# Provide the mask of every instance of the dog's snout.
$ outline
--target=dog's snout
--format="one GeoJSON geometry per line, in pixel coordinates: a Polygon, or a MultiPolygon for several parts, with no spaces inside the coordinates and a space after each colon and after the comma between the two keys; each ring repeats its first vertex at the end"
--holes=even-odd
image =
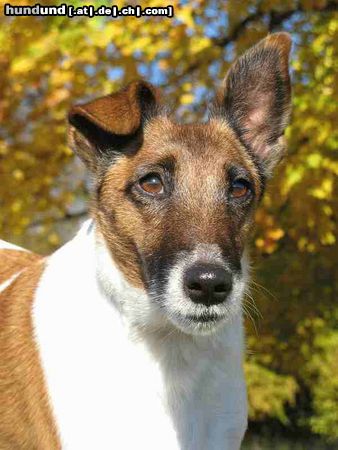
{"type": "Polygon", "coordinates": [[[203,304],[209,306],[221,303],[225,300],[232,288],[232,274],[227,270],[217,265],[205,264],[197,264],[192,266],[185,272],[184,279],[184,287],[187,294],[191,300],[195,303],[203,304]]]}

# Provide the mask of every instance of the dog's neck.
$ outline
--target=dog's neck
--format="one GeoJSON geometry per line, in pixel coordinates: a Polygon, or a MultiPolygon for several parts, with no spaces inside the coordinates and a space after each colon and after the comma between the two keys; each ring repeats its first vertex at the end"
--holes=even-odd
{"type": "MultiPolygon", "coordinates": [[[[101,436],[104,449],[107,443],[116,444],[119,435],[128,435],[129,429],[114,430],[115,438],[111,433],[111,423],[139,423],[139,428],[135,435],[141,436],[150,425],[142,422],[144,405],[148,404],[155,424],[169,442],[176,439],[168,422],[175,422],[183,441],[191,439],[191,432],[182,428],[195,408],[208,408],[209,398],[202,400],[200,392],[206,392],[202,385],[211,382],[217,371],[217,383],[223,383],[217,392],[227,389],[222,385],[229,380],[236,380],[241,372],[243,339],[242,322],[240,314],[212,336],[192,336],[177,330],[160,316],[159,312],[144,292],[129,285],[117,267],[104,242],[93,225],[85,223],[76,237],[50,257],[46,270],[40,282],[34,306],[34,326],[46,380],[57,422],[61,431],[61,438],[70,444],[70,448],[88,448],[89,437],[101,436]],[[95,420],[96,410],[101,412],[107,423],[95,420]],[[90,412],[81,405],[82,399],[86,399],[86,403],[91,405],[90,412]],[[92,431],[83,434],[84,429],[92,431]],[[74,417],[79,417],[75,424],[74,417]]],[[[241,377],[238,395],[244,396],[245,390],[241,377]]],[[[130,448],[139,443],[130,435],[130,448]]],[[[93,448],[99,446],[93,441],[93,448]]],[[[170,448],[177,448],[174,443],[170,448]]]]}
{"type": "Polygon", "coordinates": [[[195,387],[195,383],[208,366],[226,355],[227,363],[234,371],[239,369],[242,363],[243,342],[242,316],[240,312],[228,325],[209,336],[199,336],[186,334],[177,329],[162,316],[160,307],[143,291],[130,285],[119,270],[107,246],[104,237],[91,225],[91,237],[95,242],[96,264],[96,274],[99,287],[104,296],[119,312],[126,332],[131,340],[135,342],[142,342],[160,367],[166,391],[165,395],[169,408],[176,407],[180,403],[180,399],[185,398],[195,387]]]}

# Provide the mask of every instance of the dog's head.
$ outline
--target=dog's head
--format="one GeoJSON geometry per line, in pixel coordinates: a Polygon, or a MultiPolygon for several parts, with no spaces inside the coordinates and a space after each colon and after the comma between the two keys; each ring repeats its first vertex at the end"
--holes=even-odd
{"type": "Polygon", "coordinates": [[[206,332],[216,328],[239,312],[246,278],[245,247],[250,230],[254,211],[263,193],[265,180],[284,153],[283,133],[289,117],[290,107],[290,83],[288,69],[290,38],[286,33],[278,33],[267,37],[237,60],[228,72],[222,89],[211,109],[210,119],[205,123],[184,125],[175,123],[164,113],[157,89],[145,82],[134,82],[121,91],[73,108],[70,113],[70,141],[73,148],[86,164],[94,177],[93,212],[98,227],[120,270],[129,283],[145,291],[153,306],[170,322],[187,332],[206,332]]]}

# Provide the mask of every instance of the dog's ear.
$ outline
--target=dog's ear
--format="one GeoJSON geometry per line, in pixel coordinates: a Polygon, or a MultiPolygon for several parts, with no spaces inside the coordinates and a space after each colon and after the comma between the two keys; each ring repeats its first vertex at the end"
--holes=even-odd
{"type": "Polygon", "coordinates": [[[133,154],[141,147],[143,139],[143,129],[145,122],[151,118],[158,111],[159,99],[159,92],[150,84],[143,81],[136,81],[131,83],[125,88],[116,93],[105,96],[85,104],[72,107],[68,115],[69,125],[68,139],[71,147],[80,157],[91,171],[95,172],[99,166],[101,162],[111,158],[115,155],[122,153],[127,154],[133,154]]]}
{"type": "Polygon", "coordinates": [[[289,34],[283,32],[269,35],[239,58],[231,67],[224,81],[223,89],[216,101],[215,115],[221,115],[228,123],[246,148],[262,165],[266,176],[270,173],[274,166],[283,156],[285,149],[283,134],[289,119],[291,106],[290,100],[291,92],[288,61],[291,45],[291,39],[289,34]]]}

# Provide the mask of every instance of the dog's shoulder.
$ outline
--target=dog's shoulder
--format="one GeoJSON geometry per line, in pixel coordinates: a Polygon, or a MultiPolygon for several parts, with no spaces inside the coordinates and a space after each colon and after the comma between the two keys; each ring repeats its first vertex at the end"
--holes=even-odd
{"type": "Polygon", "coordinates": [[[36,448],[37,443],[41,443],[41,448],[60,449],[58,439],[50,409],[35,341],[31,314],[36,291],[46,266],[46,259],[39,255],[18,249],[0,249],[0,280],[5,280],[0,285],[0,355],[1,363],[0,386],[0,448],[36,448]],[[29,404],[35,414],[31,415],[27,414],[29,404]]]}
{"type": "Polygon", "coordinates": [[[33,252],[27,251],[18,247],[8,245],[5,249],[1,244],[3,240],[0,244],[0,312],[4,313],[8,313],[7,309],[14,312],[19,310],[30,311],[30,306],[33,300],[34,295],[40,279],[45,268],[45,264],[46,258],[33,252]]]}

